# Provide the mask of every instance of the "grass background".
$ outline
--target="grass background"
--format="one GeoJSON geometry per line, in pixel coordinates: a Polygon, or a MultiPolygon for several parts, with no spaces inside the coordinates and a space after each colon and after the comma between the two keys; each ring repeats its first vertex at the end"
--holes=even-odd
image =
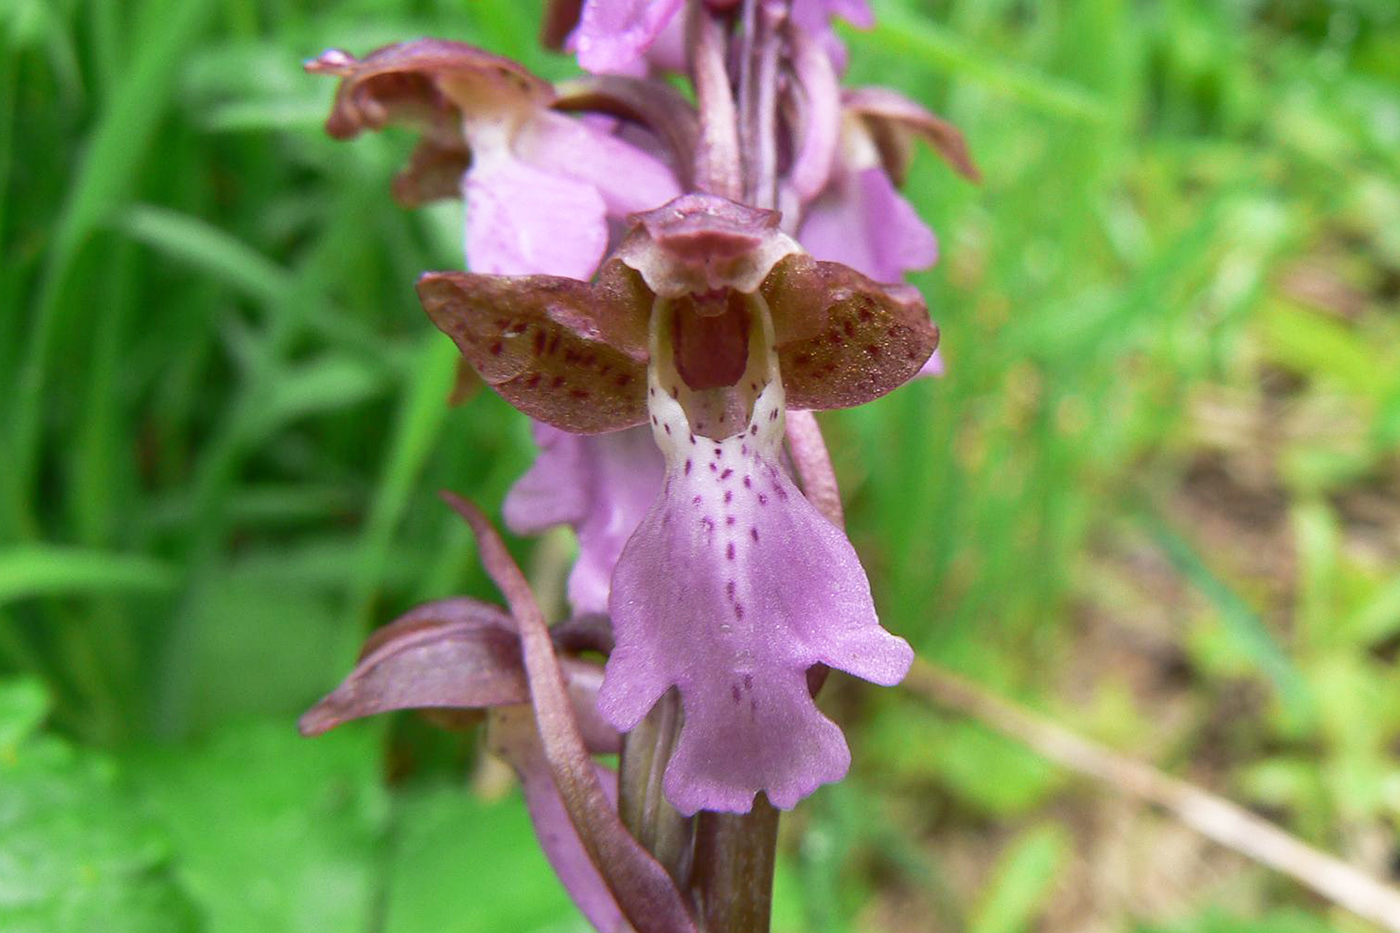
{"type": "MultiPolygon", "coordinates": [[[[464,527],[432,495],[446,485],[495,508],[532,453],[523,420],[488,392],[449,410],[455,352],[424,320],[410,288],[419,270],[460,266],[460,206],[405,212],[390,203],[387,183],[412,142],[401,134],[336,144],[319,132],[332,88],[298,66],[329,44],[357,51],[422,34],[468,39],[559,77],[573,66],[534,47],[539,5],[508,0],[12,0],[0,7],[0,670],[0,931],[452,931],[580,928],[535,848],[515,793],[479,762],[472,742],[400,717],[302,742],[292,719],[341,676],[367,630],[415,602],[461,591],[491,597],[464,527]]],[[[916,161],[907,192],[941,237],[941,265],[917,278],[943,331],[949,376],[825,420],[860,548],[886,623],[924,654],[1110,744],[1240,801],[1376,875],[1400,881],[1400,669],[1400,7],[1389,0],[913,0],[878,3],[874,32],[849,32],[853,82],[896,85],[962,125],[987,180],[969,187],[927,152],[916,161]]],[[[990,732],[902,695],[835,681],[826,702],[847,726],[858,764],[850,781],[821,791],[791,818],[778,874],[778,929],[1218,933],[1368,929],[1297,889],[1101,789],[1073,781],[990,732]]],[[[557,563],[556,541],[515,545],[529,566],[557,563]]]]}

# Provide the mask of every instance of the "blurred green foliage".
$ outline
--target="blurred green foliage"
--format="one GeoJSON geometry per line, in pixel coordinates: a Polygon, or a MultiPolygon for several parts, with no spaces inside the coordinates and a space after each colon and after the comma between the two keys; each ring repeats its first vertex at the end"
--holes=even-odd
{"type": "MultiPolygon", "coordinates": [[[[424,320],[410,287],[421,269],[460,267],[460,205],[407,213],[389,202],[388,181],[411,145],[404,134],[334,143],[319,131],[332,87],[298,67],[328,44],[359,51],[414,35],[450,35],[516,56],[550,77],[573,66],[535,48],[538,5],[502,0],[131,0],[12,0],[0,6],[0,447],[0,669],[15,676],[0,687],[0,929],[189,931],[450,931],[579,928],[512,798],[490,804],[462,784],[471,744],[400,718],[303,743],[292,720],[345,671],[366,631],[417,601],[463,591],[491,597],[465,530],[432,493],[448,486],[494,507],[531,456],[525,423],[489,392],[449,410],[454,351],[424,320]]],[[[1262,809],[1308,840],[1392,878],[1400,809],[1400,477],[1400,8],[1390,0],[889,0],[871,33],[849,32],[853,82],[897,85],[964,128],[987,182],[972,188],[927,153],[915,163],[907,192],[941,235],[942,264],[917,278],[943,331],[949,376],[825,420],[860,548],[888,625],[925,653],[1092,734],[1262,809]]],[[[934,715],[896,694],[834,684],[829,699],[850,732],[858,773],[799,809],[779,868],[777,929],[1013,930],[1094,928],[1166,933],[1364,929],[1278,880],[1232,864],[1219,884],[1156,901],[1100,897],[1095,867],[1118,856],[1103,841],[1098,797],[979,725],[934,715]]]]}

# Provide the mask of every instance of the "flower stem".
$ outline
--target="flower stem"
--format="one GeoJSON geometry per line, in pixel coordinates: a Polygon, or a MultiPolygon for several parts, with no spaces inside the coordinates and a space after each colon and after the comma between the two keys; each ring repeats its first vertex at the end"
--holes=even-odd
{"type": "Polygon", "coordinates": [[[702,812],[697,819],[693,885],[702,927],[708,933],[768,933],[770,923],[775,856],[780,812],[760,793],[755,800],[752,810],[746,814],[702,812]]]}
{"type": "Polygon", "coordinates": [[[679,884],[684,884],[690,870],[694,821],[681,815],[665,798],[662,785],[663,776],[679,736],[682,715],[678,693],[673,689],[663,696],[638,726],[624,737],[619,770],[619,811],[624,824],[637,839],[667,870],[679,884]]]}

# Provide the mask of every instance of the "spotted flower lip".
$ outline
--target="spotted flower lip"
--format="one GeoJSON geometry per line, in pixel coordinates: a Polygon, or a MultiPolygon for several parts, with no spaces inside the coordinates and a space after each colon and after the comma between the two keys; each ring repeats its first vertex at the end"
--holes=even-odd
{"type": "Polygon", "coordinates": [[[737,205],[712,195],[688,195],[637,219],[637,224],[592,284],[554,276],[505,276],[440,272],[421,276],[417,293],[432,321],[451,337],[488,385],[529,416],[574,433],[603,433],[646,422],[645,374],[650,356],[647,337],[652,307],[663,292],[677,300],[713,296],[707,286],[728,281],[732,293],[761,295],[771,313],[787,403],[794,408],[826,409],[854,406],[882,396],[911,378],[935,350],[939,338],[917,290],[901,285],[882,285],[841,264],[814,260],[775,228],[776,214],[737,205]],[[698,243],[727,244],[718,264],[692,248],[698,243]]]}
{"type": "Polygon", "coordinates": [[[341,50],[330,50],[306,65],[310,71],[342,78],[326,128],[333,137],[346,138],[394,123],[417,127],[423,136],[406,170],[395,180],[395,196],[408,205],[458,195],[467,200],[466,248],[479,272],[510,273],[523,269],[577,277],[590,276],[608,247],[608,220],[664,203],[681,191],[677,179],[662,161],[599,127],[552,109],[559,97],[553,87],[514,62],[459,42],[426,39],[381,48],[360,60],[341,50]],[[557,224],[560,215],[570,217],[570,224],[557,224]]]}

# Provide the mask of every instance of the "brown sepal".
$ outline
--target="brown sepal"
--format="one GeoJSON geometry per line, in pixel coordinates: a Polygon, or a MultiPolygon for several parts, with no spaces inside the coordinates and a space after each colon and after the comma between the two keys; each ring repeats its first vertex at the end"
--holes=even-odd
{"type": "Polygon", "coordinates": [[[518,636],[513,620],[502,609],[467,598],[455,598],[422,605],[375,632],[366,644],[355,668],[333,692],[303,714],[297,725],[304,736],[316,736],[348,721],[392,710],[436,708],[471,709],[529,702],[529,692],[522,665],[518,636]]]}
{"type": "Polygon", "coordinates": [[[412,208],[436,201],[462,197],[462,179],[472,162],[470,149],[460,140],[454,145],[444,145],[434,139],[424,138],[414,150],[408,165],[397,173],[392,184],[392,192],[395,199],[401,206],[412,208]]]}
{"type": "Polygon", "coordinates": [[[411,161],[394,181],[395,198],[410,207],[436,200],[460,196],[460,181],[472,158],[462,131],[463,113],[514,111],[521,113],[547,106],[553,98],[552,86],[513,61],[463,43],[446,40],[424,39],[381,47],[360,60],[342,50],[332,49],[305,64],[308,72],[341,78],[326,126],[329,136],[347,140],[366,130],[379,130],[391,124],[417,128],[424,136],[411,161]]]}
{"type": "Polygon", "coordinates": [[[783,383],[789,408],[817,410],[857,406],[882,396],[912,378],[937,348],[939,335],[917,290],[909,286],[880,284],[839,263],[818,261],[805,254],[787,256],[773,268],[761,291],[772,312],[783,383]]]}
{"type": "Polygon", "coordinates": [[[446,272],[424,274],[417,285],[420,300],[433,322],[452,339],[485,382],[517,409],[536,419],[575,433],[589,434],[620,430],[646,421],[645,403],[648,323],[653,298],[637,273],[615,260],[605,264],[595,284],[554,276],[504,276],[446,272]]]}
{"type": "Polygon", "coordinates": [[[866,87],[847,90],[842,94],[845,108],[861,117],[876,144],[886,171],[898,186],[903,184],[912,158],[913,143],[921,138],[944,158],[958,173],[973,182],[980,182],[981,176],[961,131],[950,122],[932,113],[918,103],[891,89],[880,87],[866,87]]]}

